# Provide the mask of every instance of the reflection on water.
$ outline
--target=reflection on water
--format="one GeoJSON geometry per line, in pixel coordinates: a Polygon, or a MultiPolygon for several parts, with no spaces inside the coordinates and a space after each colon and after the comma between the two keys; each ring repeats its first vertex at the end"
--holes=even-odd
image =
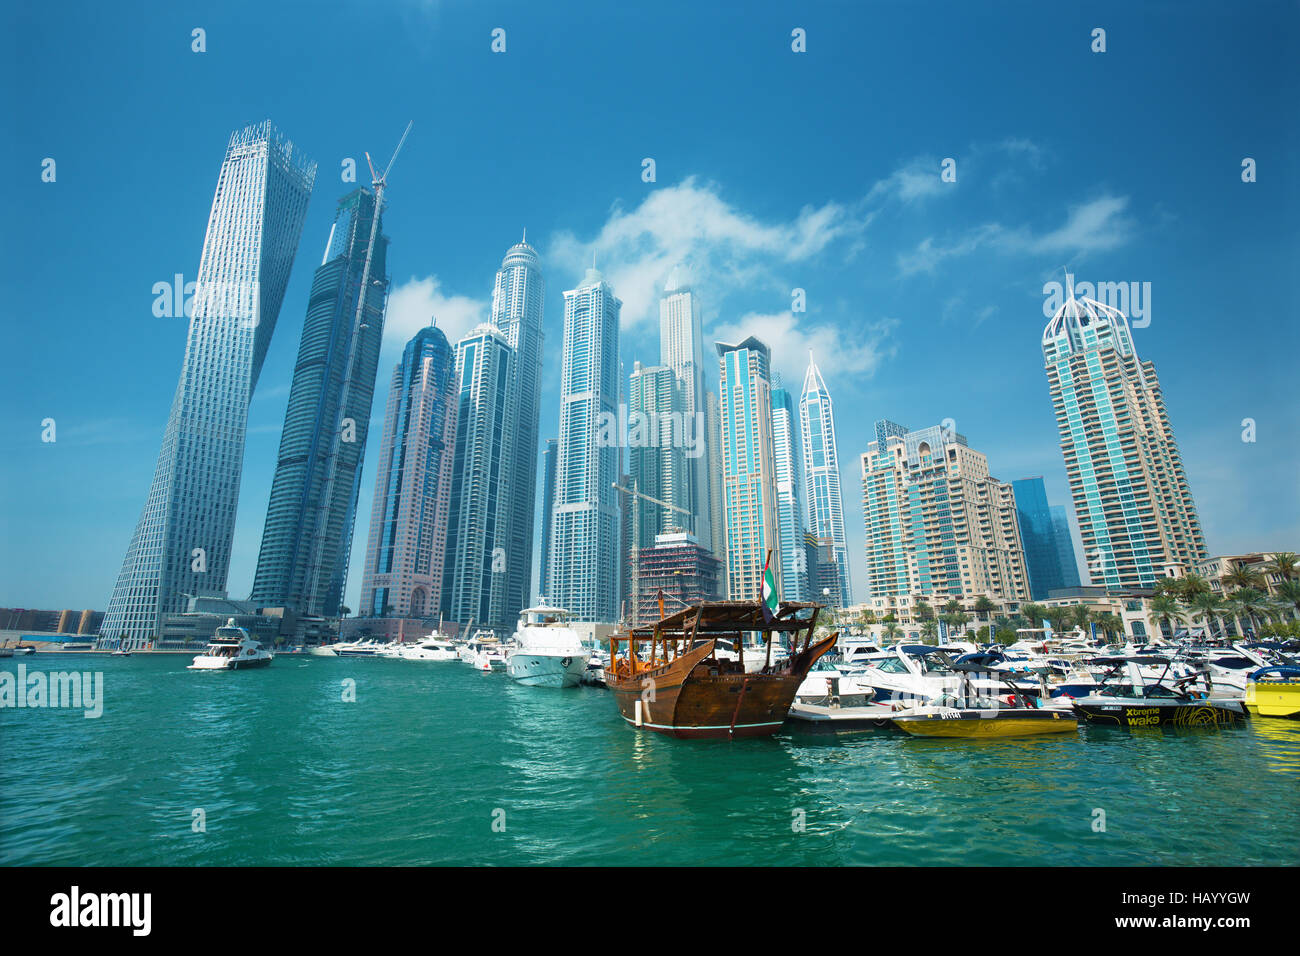
{"type": "Polygon", "coordinates": [[[978,741],[918,739],[888,728],[841,737],[787,733],[761,740],[681,741],[627,727],[605,690],[529,688],[458,664],[316,658],[278,660],[271,668],[233,674],[186,672],[184,658],[136,655],[126,659],[83,658],[58,667],[104,670],[106,710],[98,721],[67,712],[0,709],[0,864],[136,865],[377,864],[908,865],[1110,865],[1295,863],[1300,837],[1293,775],[1300,770],[1300,723],[1260,719],[1238,727],[1132,731],[1083,725],[1077,735],[978,741]],[[190,829],[195,808],[207,815],[204,833],[190,829]],[[355,681],[356,701],[343,701],[344,680],[355,681]],[[1106,830],[1093,829],[1098,809],[1105,813],[1106,830]]]}

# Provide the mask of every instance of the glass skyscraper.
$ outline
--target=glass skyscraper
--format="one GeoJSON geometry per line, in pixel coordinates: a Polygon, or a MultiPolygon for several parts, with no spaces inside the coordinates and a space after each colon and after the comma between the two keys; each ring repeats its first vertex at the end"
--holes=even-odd
{"type": "Polygon", "coordinates": [[[501,502],[503,529],[499,540],[506,553],[506,568],[498,573],[503,576],[503,623],[513,626],[519,611],[531,604],[534,529],[539,442],[539,428],[543,334],[544,281],[536,251],[529,244],[525,239],[508,250],[495,277],[491,322],[502,332],[515,355],[509,387],[504,480],[501,502]]]}
{"type": "Polygon", "coordinates": [[[432,326],[420,330],[407,344],[390,380],[371,514],[359,609],[363,616],[432,619],[439,615],[447,535],[447,519],[451,492],[452,456],[456,433],[455,355],[442,330],[432,326]]]}
{"type": "Polygon", "coordinates": [[[828,599],[832,606],[845,607],[851,603],[848,553],[846,544],[833,408],[830,396],[820,372],[811,356],[803,385],[800,408],[803,448],[803,474],[809,530],[817,537],[831,539],[839,568],[840,594],[832,593],[828,599]]]}
{"type": "Polygon", "coordinates": [[[614,623],[619,619],[620,569],[620,506],[614,484],[621,476],[621,444],[607,424],[617,421],[620,399],[619,326],[621,303],[599,271],[592,267],[576,290],[566,291],[561,376],[560,430],[546,593],[551,602],[569,610],[577,621],[614,623]]]}
{"type": "MultiPolygon", "coordinates": [[[[678,267],[671,271],[660,300],[660,363],[672,370],[680,384],[684,420],[690,431],[688,438],[698,444],[703,454],[685,457],[684,499],[673,503],[686,506],[695,517],[693,533],[699,543],[708,548],[712,546],[716,505],[712,493],[713,485],[709,474],[707,405],[701,309],[684,268],[678,267]]],[[[685,527],[679,516],[676,524],[685,527]]]]}
{"type": "Polygon", "coordinates": [[[543,456],[543,494],[541,512],[541,523],[539,549],[539,561],[538,590],[542,597],[546,596],[549,562],[549,551],[551,536],[551,521],[553,509],[558,451],[558,439],[552,438],[547,440],[543,456]]]}
{"type": "Polygon", "coordinates": [[[1080,578],[1064,506],[1050,506],[1042,477],[1037,476],[1012,481],[1021,539],[1023,545],[1032,598],[1036,601],[1046,600],[1052,590],[1079,587],[1080,578]]]}
{"type": "Polygon", "coordinates": [[[779,529],[782,546],[781,555],[783,588],[782,599],[798,601],[820,600],[822,595],[813,593],[805,543],[805,523],[804,490],[801,474],[802,445],[799,434],[799,417],[795,400],[785,388],[777,387],[772,390],[772,429],[779,529]]]}
{"type": "Polygon", "coordinates": [[[148,497],[130,542],[100,633],[107,638],[152,639],[158,632],[163,614],[185,611],[188,596],[222,594],[226,589],[246,434],[248,408],[275,327],[299,241],[317,167],[268,121],[232,133],[220,172],[201,255],[183,363],[148,497]]]}
{"type": "MultiPolygon", "coordinates": [[[[772,567],[779,593],[783,594],[782,549],[778,518],[775,455],[772,433],[772,409],[770,389],[770,350],[766,344],[752,336],[738,344],[716,343],[720,364],[722,472],[726,541],[726,573],[728,592],[732,600],[758,600],[768,549],[772,550],[772,567]]],[[[795,546],[802,547],[802,538],[795,546]]]]}
{"type": "Polygon", "coordinates": [[[466,627],[471,623],[511,632],[519,611],[506,600],[509,565],[519,556],[511,554],[508,497],[512,460],[509,446],[511,389],[516,355],[503,332],[488,322],[469,331],[456,345],[456,432],[447,533],[447,556],[444,571],[442,604],[444,614],[466,627]]]}
{"type": "Polygon", "coordinates": [[[308,615],[334,616],[343,601],[382,334],[389,281],[386,265],[388,239],[382,233],[382,214],[373,191],[361,187],[340,201],[323,259],[313,280],[281,436],[278,457],[251,599],[262,606],[286,606],[308,615]]]}
{"type": "Polygon", "coordinates": [[[1041,344],[1069,481],[1091,583],[1117,589],[1151,587],[1157,578],[1192,568],[1208,554],[1195,506],[1153,363],[1138,359],[1126,317],[1118,309],[1070,294],[1044,329],[1041,344]]]}

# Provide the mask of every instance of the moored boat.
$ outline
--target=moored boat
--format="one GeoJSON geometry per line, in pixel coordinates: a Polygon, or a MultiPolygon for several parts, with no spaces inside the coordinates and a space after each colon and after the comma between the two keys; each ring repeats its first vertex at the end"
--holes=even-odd
{"type": "Polygon", "coordinates": [[[521,610],[513,644],[505,654],[505,668],[508,676],[525,685],[563,688],[577,686],[585,675],[590,654],[578,633],[569,624],[569,611],[542,604],[521,610]]]}
{"type": "Polygon", "coordinates": [[[1168,658],[1142,655],[1096,659],[1094,663],[1110,668],[1094,692],[1073,701],[1073,710],[1089,723],[1133,728],[1151,726],[1210,726],[1235,723],[1246,719],[1249,714],[1241,700],[1214,698],[1187,689],[1186,684],[1197,680],[1195,676],[1171,680],[1161,676],[1152,681],[1143,671],[1143,667],[1163,663],[1168,671],[1168,658]]]}
{"type": "Polygon", "coordinates": [[[772,616],[761,602],[704,602],[667,616],[656,623],[610,638],[610,659],[604,678],[626,723],[682,738],[733,738],[771,735],[784,723],[795,694],[811,666],[836,643],[836,634],[815,642],[813,636],[820,605],[802,602],[781,602],[772,616]],[[748,633],[760,636],[764,647],[763,663],[752,673],[746,668],[744,635],[748,633]],[[790,652],[785,660],[772,660],[772,641],[779,633],[788,636],[790,652]],[[737,651],[736,659],[716,655],[717,640],[727,640],[737,651]]]}
{"type": "Polygon", "coordinates": [[[1244,704],[1251,716],[1300,719],[1300,667],[1290,666],[1271,666],[1258,669],[1250,674],[1244,699],[1244,704]]]}
{"type": "Polygon", "coordinates": [[[1005,705],[1000,697],[980,696],[976,688],[975,675],[986,675],[987,661],[973,659],[954,663],[953,670],[963,675],[960,697],[945,695],[932,705],[919,706],[893,717],[894,724],[909,734],[928,737],[965,738],[1004,738],[1075,732],[1079,719],[1070,711],[1057,708],[1041,708],[1034,699],[1017,689],[1009,674],[1002,678],[1010,703],[1005,705]]]}

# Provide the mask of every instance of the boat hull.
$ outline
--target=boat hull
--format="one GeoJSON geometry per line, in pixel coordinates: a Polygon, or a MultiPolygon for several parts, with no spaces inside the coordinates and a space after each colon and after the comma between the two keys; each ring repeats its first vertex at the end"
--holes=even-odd
{"type": "Polygon", "coordinates": [[[927,737],[976,739],[1018,737],[1073,732],[1077,731],[1078,719],[1073,714],[1060,710],[995,710],[946,709],[935,712],[900,716],[893,719],[894,724],[909,734],[927,737]]]}
{"type": "Polygon", "coordinates": [[[1156,726],[1214,726],[1234,723],[1247,719],[1246,709],[1235,701],[1204,701],[1191,704],[1158,704],[1143,702],[1117,704],[1084,702],[1075,700],[1074,711],[1089,723],[1105,726],[1137,727],[1156,726]]]}
{"type": "Polygon", "coordinates": [[[586,672],[588,655],[569,655],[564,657],[523,653],[515,653],[506,660],[506,674],[519,683],[529,686],[564,688],[578,686],[586,672]]]}
{"type": "Polygon", "coordinates": [[[623,719],[629,724],[682,739],[763,737],[773,734],[784,724],[795,695],[810,666],[836,643],[834,635],[802,653],[792,667],[764,675],[726,669],[726,663],[710,660],[714,641],[706,641],[666,665],[636,673],[629,678],[614,678],[607,669],[606,679],[623,719]]]}
{"type": "Polygon", "coordinates": [[[188,665],[188,669],[217,671],[228,670],[242,670],[259,668],[269,666],[272,658],[258,658],[246,660],[235,660],[225,659],[217,660],[197,657],[192,665],[188,665]]]}
{"type": "Polygon", "coordinates": [[[1244,699],[1245,706],[1252,716],[1294,719],[1300,719],[1300,681],[1252,681],[1248,683],[1244,699]]]}

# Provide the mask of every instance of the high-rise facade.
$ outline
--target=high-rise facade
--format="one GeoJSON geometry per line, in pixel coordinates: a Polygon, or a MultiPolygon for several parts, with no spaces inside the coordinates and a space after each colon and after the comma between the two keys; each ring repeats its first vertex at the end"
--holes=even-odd
{"type": "Polygon", "coordinates": [[[693,477],[682,436],[686,412],[682,384],[668,366],[644,367],[637,361],[629,378],[628,403],[628,478],[634,491],[665,502],[679,510],[642,499],[626,500],[624,506],[638,514],[634,524],[640,537],[633,546],[643,548],[652,546],[657,535],[677,529],[695,533],[696,513],[691,508],[691,482],[693,477]]]}
{"type": "Polygon", "coordinates": [[[286,606],[304,614],[330,617],[338,613],[345,587],[389,286],[386,264],[387,242],[374,192],[361,187],[340,201],[321,265],[314,276],[294,370],[251,599],[263,606],[286,606]]]}
{"type": "Polygon", "coordinates": [[[440,614],[456,423],[455,355],[442,330],[432,326],[419,331],[406,346],[390,380],[370,522],[359,611],[363,616],[432,619],[440,614]]]}
{"type": "Polygon", "coordinates": [[[1079,587],[1080,578],[1064,506],[1050,506],[1042,477],[1036,476],[1011,482],[1015,498],[1019,528],[1024,551],[1032,598],[1036,601],[1046,600],[1052,590],[1079,587]]]}
{"type": "Polygon", "coordinates": [[[622,473],[620,436],[616,434],[620,399],[619,326],[621,303],[599,271],[592,267],[578,287],[566,292],[561,372],[560,430],[546,592],[553,603],[569,610],[577,621],[614,623],[618,620],[622,577],[620,570],[620,506],[615,485],[622,473]]]}
{"type": "Polygon", "coordinates": [[[1010,606],[1029,600],[1029,588],[1012,487],[989,475],[986,456],[968,446],[965,438],[946,428],[937,426],[888,437],[885,448],[873,441],[861,457],[868,582],[874,607],[884,610],[907,605],[909,598],[972,600],[981,595],[1010,606]]]}
{"type": "Polygon", "coordinates": [[[1190,568],[1209,555],[1153,363],[1138,359],[1126,317],[1118,310],[1089,298],[1077,298],[1071,293],[1044,329],[1041,344],[1072,496],[1091,582],[1115,589],[1151,587],[1159,577],[1190,568]]]}
{"type": "Polygon", "coordinates": [[[502,333],[515,354],[507,401],[504,474],[499,520],[503,532],[500,537],[506,563],[503,572],[503,623],[513,626],[519,611],[531,604],[534,528],[539,446],[539,428],[543,340],[544,281],[537,253],[525,238],[508,250],[495,277],[491,321],[502,333]]]}
{"type": "MultiPolygon", "coordinates": [[[[704,543],[725,568],[727,562],[726,529],[723,490],[723,456],[721,436],[721,409],[718,394],[708,389],[705,396],[705,420],[706,432],[703,459],[707,464],[706,468],[709,486],[710,516],[709,536],[704,543]]],[[[719,598],[727,598],[729,594],[726,575],[719,576],[719,598]]]]}
{"type": "Polygon", "coordinates": [[[684,503],[694,517],[692,533],[707,547],[712,543],[714,514],[716,508],[708,466],[707,439],[707,397],[700,304],[683,267],[672,269],[660,301],[660,322],[661,364],[670,368],[680,384],[683,419],[690,433],[684,436],[693,452],[685,457],[684,503]]]}
{"type": "Polygon", "coordinates": [[[317,167],[268,121],[233,133],[229,140],[210,213],[198,273],[182,368],[148,496],[133,534],[100,633],[109,638],[151,639],[158,634],[163,614],[184,611],[188,594],[221,593],[226,589],[246,434],[247,412],[277,320],[298,244],[317,167]]]}
{"type": "Polygon", "coordinates": [[[447,532],[447,559],[444,566],[443,613],[462,625],[476,624],[504,630],[514,625],[519,608],[512,608],[507,600],[508,571],[511,561],[508,495],[513,458],[509,448],[511,393],[516,355],[503,332],[494,325],[484,322],[467,333],[456,345],[456,437],[447,532]]]}
{"type": "Polygon", "coordinates": [[[779,532],[782,544],[781,557],[783,586],[782,599],[796,601],[820,600],[822,595],[813,593],[806,549],[802,543],[805,537],[805,522],[804,491],[800,467],[803,450],[799,435],[799,414],[795,400],[785,388],[772,388],[772,424],[779,532]]]}
{"type": "Polygon", "coordinates": [[[551,438],[547,440],[543,456],[543,494],[541,512],[541,523],[539,549],[539,562],[538,591],[545,598],[548,578],[551,520],[553,508],[557,460],[558,456],[558,439],[551,438]]]}
{"type": "Polygon", "coordinates": [[[778,520],[775,454],[772,433],[772,414],[770,376],[770,350],[766,344],[752,336],[738,344],[716,343],[720,363],[722,477],[726,543],[726,580],[731,600],[757,600],[769,549],[779,594],[782,590],[782,546],[778,520]]]}
{"type": "Polygon", "coordinates": [[[803,385],[800,406],[803,452],[803,476],[809,529],[815,536],[831,538],[840,570],[840,589],[826,598],[832,606],[845,607],[851,603],[848,551],[845,538],[842,501],[832,401],[821,374],[811,357],[803,385]]]}

